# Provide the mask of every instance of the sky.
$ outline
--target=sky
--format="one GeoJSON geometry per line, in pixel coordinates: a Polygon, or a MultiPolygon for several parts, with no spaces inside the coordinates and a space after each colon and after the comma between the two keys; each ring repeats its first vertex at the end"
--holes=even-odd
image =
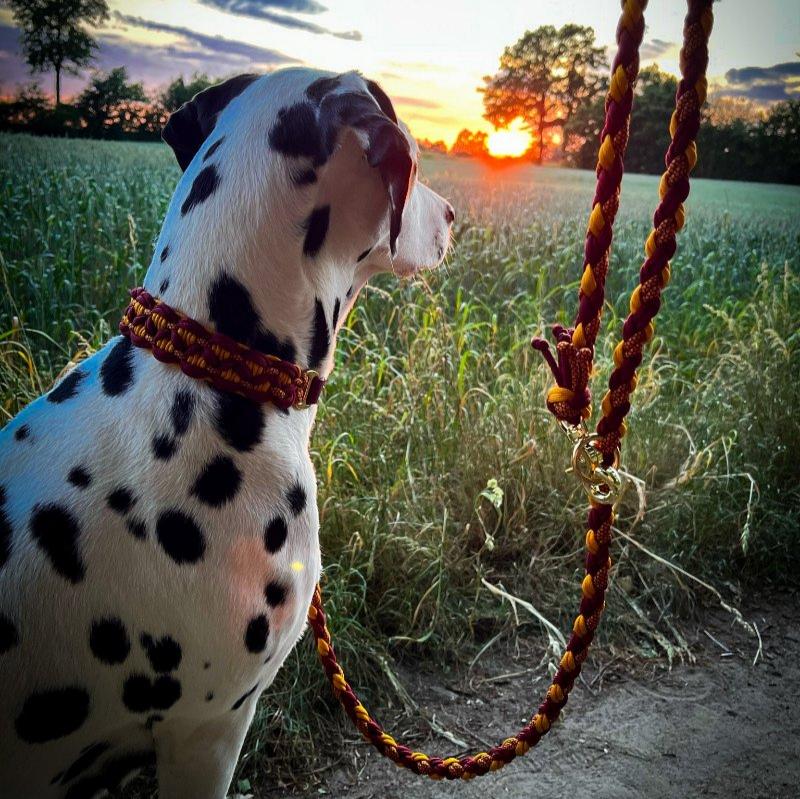
{"type": "MultiPolygon", "coordinates": [[[[96,66],[104,70],[125,64],[131,77],[152,90],[165,86],[173,76],[201,71],[219,78],[247,71],[264,71],[290,65],[304,64],[334,71],[357,69],[381,84],[416,137],[452,141],[462,127],[490,132],[493,127],[482,118],[481,77],[495,71],[500,53],[526,30],[545,24],[578,23],[594,27],[598,43],[612,51],[620,0],[426,0],[109,0],[111,19],[94,33],[100,43],[96,66]]],[[[761,103],[800,96],[800,0],[721,0],[714,5],[716,21],[711,41],[710,80],[716,94],[749,97],[761,103]]],[[[674,0],[650,0],[641,64],[657,63],[664,70],[677,74],[684,3],[674,0]]],[[[31,79],[19,49],[18,35],[10,10],[0,2],[0,92],[7,94],[31,79]]],[[[64,80],[65,96],[80,91],[87,76],[64,80]]],[[[53,75],[42,76],[42,87],[52,93],[53,75]]]]}

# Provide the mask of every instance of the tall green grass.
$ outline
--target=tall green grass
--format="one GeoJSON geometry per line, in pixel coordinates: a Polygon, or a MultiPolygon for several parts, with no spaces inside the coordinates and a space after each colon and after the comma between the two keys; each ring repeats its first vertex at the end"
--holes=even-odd
{"type": "MultiPolygon", "coordinates": [[[[523,631],[542,634],[533,617],[516,619],[486,582],[526,600],[565,630],[577,604],[585,500],[564,470],[569,452],[542,403],[549,376],[527,342],[554,321],[568,323],[574,310],[593,174],[527,167],[496,170],[471,162],[429,158],[422,167],[434,187],[448,196],[457,210],[456,247],[446,266],[409,284],[383,277],[363,295],[341,334],[336,364],[312,443],[319,481],[325,590],[338,649],[353,681],[379,709],[403,704],[396,687],[396,665],[424,659],[463,668],[482,647],[501,646],[523,631]]],[[[621,508],[619,528],[642,546],[728,591],[793,578],[800,541],[800,389],[800,189],[696,180],[655,339],[641,373],[622,464],[631,478],[621,508]]],[[[46,387],[77,351],[97,347],[113,332],[128,287],[139,283],[178,172],[165,146],[66,142],[0,136],[0,270],[0,406],[6,420],[46,387]]],[[[669,618],[695,601],[694,585],[619,537],[604,636],[625,637],[643,652],[681,653],[685,643],[669,618]]],[[[295,762],[312,738],[339,723],[307,640],[293,653],[262,706],[239,773],[253,782],[285,757],[295,762]]],[[[600,396],[657,197],[657,179],[634,175],[625,179],[598,359],[596,394],[600,396]]]]}

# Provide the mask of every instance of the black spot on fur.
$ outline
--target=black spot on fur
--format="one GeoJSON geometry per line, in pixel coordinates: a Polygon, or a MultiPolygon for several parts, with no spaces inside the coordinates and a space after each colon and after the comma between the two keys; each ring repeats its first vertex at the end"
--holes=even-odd
{"type": "Polygon", "coordinates": [[[188,430],[192,420],[194,409],[194,396],[189,390],[180,390],[176,392],[171,409],[171,418],[175,434],[178,436],[184,435],[188,430]]]}
{"type": "Polygon", "coordinates": [[[326,205],[321,207],[313,209],[311,213],[304,223],[305,236],[303,246],[303,254],[308,257],[312,257],[316,256],[322,247],[328,230],[330,218],[330,206],[326,205]]]}
{"type": "Polygon", "coordinates": [[[208,691],[205,696],[205,701],[208,702],[212,701],[214,697],[214,693],[212,691],[208,691]]]}
{"type": "Polygon", "coordinates": [[[354,289],[354,285],[351,285],[348,289],[346,293],[346,298],[349,299],[352,297],[354,289]]]}
{"type": "Polygon", "coordinates": [[[89,638],[90,648],[95,657],[102,662],[110,665],[124,663],[130,651],[130,641],[125,626],[119,618],[106,618],[92,623],[89,638]]]}
{"type": "Polygon", "coordinates": [[[256,691],[258,687],[258,682],[256,685],[244,694],[232,705],[231,710],[236,710],[256,691]]]}
{"type": "Polygon", "coordinates": [[[318,103],[328,94],[334,91],[339,87],[341,80],[340,76],[326,77],[320,78],[311,83],[306,89],[306,95],[312,100],[318,103]]]}
{"type": "Polygon", "coordinates": [[[7,652],[19,643],[19,636],[15,624],[5,615],[0,613],[0,654],[7,652]]]}
{"type": "Polygon", "coordinates": [[[292,511],[295,516],[299,515],[305,509],[307,498],[304,488],[296,481],[287,492],[286,497],[292,511]]]}
{"type": "Polygon", "coordinates": [[[205,537],[195,521],[189,516],[177,510],[168,510],[161,513],[156,524],[156,535],[161,545],[169,557],[177,563],[194,563],[201,559],[205,551],[205,537]]]}
{"type": "Polygon", "coordinates": [[[185,215],[195,207],[203,203],[214,193],[220,182],[219,172],[214,164],[210,164],[202,169],[198,173],[193,182],[189,193],[181,207],[181,214],[185,215]]]}
{"type": "Polygon", "coordinates": [[[204,162],[211,158],[224,141],[225,137],[224,135],[212,144],[211,144],[204,154],[202,160],[204,162]]]}
{"type": "Polygon", "coordinates": [[[145,675],[139,674],[133,674],[125,680],[123,687],[123,702],[130,711],[136,713],[144,713],[151,709],[166,710],[179,700],[182,692],[180,682],[171,677],[163,675],[152,681],[145,675]]]}
{"type": "Polygon", "coordinates": [[[311,338],[311,346],[309,356],[309,369],[318,369],[324,360],[328,353],[330,342],[330,335],[325,315],[324,307],[319,299],[315,299],[315,311],[312,323],[311,338]]]}
{"type": "Polygon", "coordinates": [[[160,295],[163,295],[167,290],[169,286],[169,278],[164,278],[166,279],[162,280],[159,286],[159,291],[160,295]]]}
{"type": "Polygon", "coordinates": [[[242,343],[249,343],[255,334],[258,327],[259,317],[253,305],[248,290],[236,279],[226,274],[221,274],[210,287],[208,300],[211,319],[219,332],[229,336],[242,343]]]}
{"type": "Polygon", "coordinates": [[[203,663],[203,668],[206,669],[210,668],[211,663],[207,661],[203,663]]]}
{"type": "Polygon", "coordinates": [[[267,330],[260,329],[256,334],[253,343],[253,347],[263,354],[268,354],[292,362],[296,359],[296,350],[292,341],[288,339],[281,341],[271,332],[267,330]]]}
{"type": "Polygon", "coordinates": [[[55,388],[51,390],[47,396],[48,401],[54,403],[61,403],[77,395],[78,385],[88,374],[82,370],[75,368],[65,377],[60,382],[55,388]]]}
{"type": "Polygon", "coordinates": [[[317,174],[313,168],[307,168],[309,169],[296,170],[291,173],[294,184],[298,186],[302,186],[311,185],[317,182],[317,174]]]}
{"type": "Polygon", "coordinates": [[[54,570],[73,583],[81,582],[85,575],[85,567],[80,554],[78,543],[80,531],[77,521],[71,513],[61,506],[51,504],[43,506],[35,506],[30,521],[31,535],[47,556],[54,570]]]}
{"type": "Polygon", "coordinates": [[[278,516],[267,524],[265,531],[265,546],[268,552],[273,554],[278,552],[282,547],[286,539],[288,530],[286,522],[282,517],[278,516]]]}
{"type": "Polygon", "coordinates": [[[15,440],[20,441],[25,440],[29,436],[30,432],[30,427],[26,424],[24,424],[15,430],[14,435],[15,440]]]}
{"type": "Polygon", "coordinates": [[[0,484],[0,569],[4,566],[10,554],[11,548],[12,530],[10,522],[4,508],[6,500],[5,488],[0,484]]]}
{"type": "Polygon", "coordinates": [[[269,135],[270,145],[277,151],[286,156],[298,158],[303,157],[311,158],[316,166],[323,164],[327,158],[328,154],[324,145],[322,135],[317,122],[315,106],[308,102],[302,102],[279,111],[277,120],[269,135]]]}
{"type": "Polygon", "coordinates": [[[213,507],[218,507],[232,500],[235,496],[241,484],[241,473],[232,460],[226,456],[218,456],[206,464],[196,480],[191,492],[201,501],[213,507]]]}
{"type": "Polygon", "coordinates": [[[244,638],[246,647],[248,651],[255,654],[260,653],[265,649],[267,640],[269,633],[269,623],[267,617],[263,613],[250,620],[247,627],[244,638]]]}
{"type": "Polygon", "coordinates": [[[369,247],[364,251],[357,257],[357,263],[363,261],[371,252],[373,247],[369,247]]]}
{"type": "Polygon", "coordinates": [[[85,488],[89,486],[91,482],[91,476],[87,470],[81,465],[74,467],[69,471],[67,478],[72,485],[79,488],[85,488]]]}
{"type": "Polygon", "coordinates": [[[170,434],[158,434],[154,436],[151,444],[154,457],[160,460],[168,460],[174,456],[177,450],[177,442],[170,434]]]}
{"type": "Polygon", "coordinates": [[[130,490],[125,487],[118,487],[107,496],[107,501],[110,508],[121,515],[125,515],[136,502],[136,498],[130,490]]]}
{"type": "Polygon", "coordinates": [[[145,523],[141,519],[133,517],[126,520],[126,527],[129,533],[134,537],[141,540],[147,539],[147,531],[145,523]]]}
{"type": "Polygon", "coordinates": [[[84,688],[70,686],[62,688],[33,693],[25,701],[21,712],[15,721],[15,727],[18,737],[29,744],[42,743],[67,736],[81,727],[88,717],[90,708],[90,696],[84,688]]]}
{"type": "Polygon", "coordinates": [[[156,641],[148,633],[143,633],[140,639],[141,644],[145,651],[154,671],[161,673],[165,673],[173,671],[179,667],[182,657],[182,651],[180,645],[171,636],[166,635],[156,641]]]}
{"type": "Polygon", "coordinates": [[[163,264],[169,255],[170,251],[169,245],[166,245],[161,252],[160,257],[160,262],[163,264]]]}
{"type": "Polygon", "coordinates": [[[270,581],[265,588],[265,596],[266,600],[270,606],[275,607],[283,604],[286,598],[287,591],[284,585],[276,581],[270,581]]]}
{"type": "Polygon", "coordinates": [[[264,424],[264,414],[261,405],[251,400],[235,394],[217,392],[217,399],[215,415],[215,427],[224,440],[238,451],[246,452],[251,450],[261,441],[264,424]]]}
{"type": "Polygon", "coordinates": [[[368,90],[379,106],[381,110],[393,123],[398,124],[398,119],[394,107],[389,98],[378,84],[374,81],[368,79],[367,84],[368,90]]]}
{"type": "Polygon", "coordinates": [[[70,782],[92,766],[103,754],[109,750],[110,746],[107,742],[95,742],[81,750],[79,757],[60,775],[58,780],[54,779],[52,782],[59,782],[62,786],[70,782]]]}
{"type": "Polygon", "coordinates": [[[114,346],[106,357],[100,369],[101,382],[103,390],[108,396],[117,396],[125,392],[133,382],[133,370],[132,366],[133,348],[131,342],[123,336],[114,346]]]}
{"type": "Polygon", "coordinates": [[[152,443],[152,448],[154,457],[160,460],[169,460],[175,453],[177,449],[177,445],[175,439],[168,435],[159,435],[154,436],[152,443]]]}
{"type": "Polygon", "coordinates": [[[332,328],[335,330],[337,326],[339,318],[341,307],[341,303],[338,297],[335,300],[332,318],[332,328]]]}

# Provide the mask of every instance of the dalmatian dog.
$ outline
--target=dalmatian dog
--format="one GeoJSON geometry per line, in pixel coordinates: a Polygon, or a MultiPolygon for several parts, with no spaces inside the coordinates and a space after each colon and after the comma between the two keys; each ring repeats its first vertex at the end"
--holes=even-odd
{"type": "MultiPolygon", "coordinates": [[[[221,799],[225,795],[258,700],[304,630],[307,608],[321,569],[315,479],[308,451],[314,408],[284,411],[196,381],[121,336],[78,365],[0,431],[0,795],[5,799],[56,797],[87,799],[118,788],[139,768],[154,764],[161,798],[221,799]]],[[[417,179],[417,146],[379,86],[355,72],[336,75],[307,69],[288,69],[264,76],[244,75],[210,88],[171,115],[163,134],[184,171],[169,207],[144,284],[148,292],[214,331],[328,377],[339,327],[368,278],[384,270],[407,276],[440,263],[449,245],[454,209],[417,179]]]]}

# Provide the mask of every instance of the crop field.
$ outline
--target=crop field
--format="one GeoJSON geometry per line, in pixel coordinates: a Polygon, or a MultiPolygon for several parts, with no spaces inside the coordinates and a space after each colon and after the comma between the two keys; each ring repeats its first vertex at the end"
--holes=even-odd
{"type": "MultiPolygon", "coordinates": [[[[405,700],[398,672],[412,663],[466,670],[477,657],[525,638],[547,645],[546,629],[521,607],[516,614],[498,591],[523,599],[562,630],[568,630],[578,603],[585,500],[566,468],[570,449],[543,405],[550,374],[528,342],[554,322],[569,323],[574,312],[594,174],[528,166],[492,167],[468,160],[427,156],[422,165],[422,177],[451,200],[457,212],[456,245],[445,266],[405,284],[385,275],[364,293],[341,333],[332,377],[311,444],[320,490],[325,591],[341,661],[378,716],[397,716],[405,700]]],[[[643,657],[681,658],[687,643],[669,619],[715,596],[696,581],[701,579],[735,602],[742,587],[795,581],[800,539],[800,188],[696,180],[654,339],[642,369],[622,458],[628,481],[620,511],[606,621],[600,642],[623,642],[643,657]]],[[[113,336],[128,287],[139,285],[179,172],[166,146],[1,136],[0,158],[0,425],[47,388],[66,365],[113,336]]],[[[328,694],[309,640],[303,639],[263,700],[236,778],[241,786],[257,783],[268,769],[289,781],[289,767],[324,754],[319,739],[338,740],[346,726],[328,694]]],[[[600,397],[658,195],[655,177],[629,176],[623,182],[594,394],[600,397]]]]}

